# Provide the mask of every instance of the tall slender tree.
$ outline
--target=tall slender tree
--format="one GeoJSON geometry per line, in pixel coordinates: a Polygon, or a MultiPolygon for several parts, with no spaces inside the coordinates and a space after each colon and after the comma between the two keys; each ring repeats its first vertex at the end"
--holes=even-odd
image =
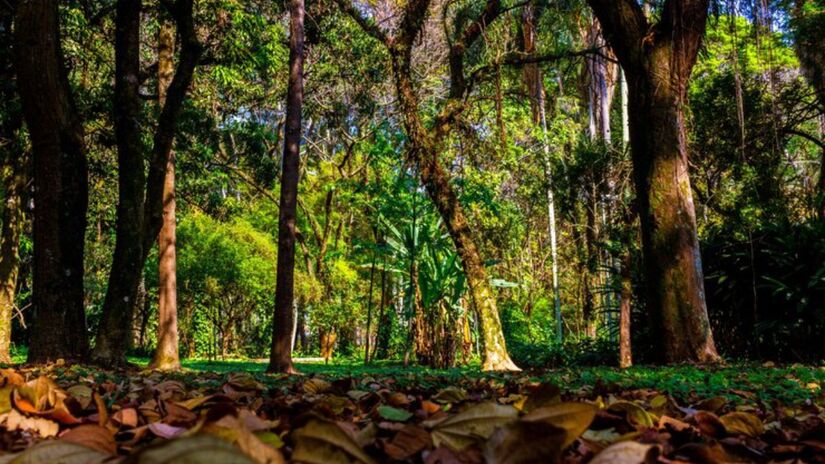
{"type": "Polygon", "coordinates": [[[168,164],[179,117],[201,53],[193,18],[193,0],[178,0],[174,3],[164,2],[175,21],[180,39],[180,54],[175,74],[169,86],[154,134],[152,148],[149,154],[148,176],[144,172],[146,154],[141,141],[142,131],[139,68],[141,10],[141,0],[118,0],[116,9],[115,80],[115,105],[113,109],[118,152],[119,201],[117,209],[116,242],[111,271],[92,360],[99,365],[109,366],[124,364],[135,303],[144,265],[163,223],[163,197],[168,164]]]}
{"type": "Polygon", "coordinates": [[[431,4],[431,0],[411,0],[404,5],[398,28],[394,34],[389,35],[371,19],[366,17],[348,0],[339,0],[339,4],[366,32],[385,46],[389,52],[400,112],[408,140],[407,156],[416,166],[421,180],[449,232],[462,263],[469,290],[470,300],[479,317],[481,337],[484,345],[482,365],[485,370],[519,370],[508,354],[499,316],[495,295],[469,223],[452,184],[449,171],[445,169],[439,157],[440,150],[460,113],[465,109],[464,99],[470,87],[464,68],[465,53],[480,37],[485,27],[502,14],[503,10],[500,0],[489,0],[478,16],[472,19],[451,38],[449,54],[450,86],[447,102],[441,107],[432,129],[428,129],[420,113],[420,102],[412,70],[412,51],[417,39],[422,33],[431,4]]]}
{"type": "Polygon", "coordinates": [[[2,224],[0,239],[0,362],[11,363],[11,330],[20,260],[19,255],[20,238],[24,227],[24,213],[23,194],[30,178],[27,163],[30,157],[23,145],[20,133],[23,121],[23,117],[14,83],[14,73],[11,43],[13,12],[10,8],[0,6],[0,43],[7,44],[0,49],[0,172],[4,196],[0,220],[2,224]]]}
{"type": "Polygon", "coordinates": [[[671,362],[715,362],[718,358],[706,310],[701,257],[697,235],[695,213],[690,181],[684,109],[688,82],[705,31],[709,0],[666,0],[661,7],[658,22],[651,23],[636,0],[588,0],[602,26],[604,34],[624,70],[629,87],[631,148],[641,229],[648,304],[654,326],[659,332],[664,360],[671,362]]]}
{"type": "Polygon", "coordinates": [[[34,186],[34,254],[32,322],[29,343],[28,362],[41,363],[59,359],[80,360],[87,356],[88,344],[83,297],[83,259],[88,201],[88,174],[82,122],[75,108],[61,50],[58,5],[58,0],[22,0],[17,4],[14,20],[14,42],[17,85],[32,145],[34,186]]]}
{"type": "MultiPolygon", "coordinates": [[[[176,258],[176,209],[175,186],[175,152],[171,149],[167,161],[163,193],[163,218],[162,225],[158,238],[158,321],[157,346],[150,366],[160,370],[176,370],[180,368],[178,345],[177,311],[176,258]]],[[[175,34],[173,26],[169,21],[163,20],[158,31],[158,97],[160,108],[165,104],[169,86],[174,74],[174,52],[175,34]]]]}
{"type": "Polygon", "coordinates": [[[299,176],[303,88],[304,38],[304,0],[289,0],[290,22],[290,39],[289,72],[286,111],[286,120],[282,169],[281,173],[278,248],[275,306],[273,321],[273,332],[268,371],[294,373],[291,354],[294,311],[294,277],[296,226],[297,191],[299,176]]]}

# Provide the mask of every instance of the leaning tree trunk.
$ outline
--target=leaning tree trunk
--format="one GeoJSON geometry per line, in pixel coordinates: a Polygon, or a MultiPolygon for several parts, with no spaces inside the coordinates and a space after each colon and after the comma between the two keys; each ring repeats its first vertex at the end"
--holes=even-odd
{"type": "MultiPolygon", "coordinates": [[[[150,367],[161,370],[180,370],[177,310],[176,262],[176,209],[175,186],[175,158],[174,151],[170,150],[166,170],[163,192],[163,220],[158,239],[158,322],[157,345],[150,367]]],[[[165,104],[168,88],[172,81],[174,70],[174,45],[175,33],[173,27],[167,20],[161,24],[158,34],[158,89],[159,103],[161,107],[165,104]]]]}
{"type": "Polygon", "coordinates": [[[292,333],[294,313],[294,279],[297,195],[299,175],[301,132],[301,115],[303,99],[304,27],[304,0],[290,0],[290,42],[289,71],[283,163],[280,192],[279,227],[275,309],[273,317],[273,334],[268,372],[295,373],[292,363],[292,333]]]}
{"type": "Polygon", "coordinates": [[[83,128],[73,102],[60,46],[58,2],[54,0],[24,0],[17,4],[14,29],[15,59],[18,88],[32,144],[34,174],[34,254],[32,323],[29,342],[28,362],[41,363],[59,359],[78,360],[85,358],[88,348],[83,297],[83,258],[88,200],[88,177],[83,128]]]}
{"type": "Polygon", "coordinates": [[[604,34],[626,73],[630,103],[630,139],[637,199],[642,235],[642,247],[647,289],[647,302],[654,328],[660,336],[661,356],[668,362],[714,362],[719,360],[711,332],[704,296],[704,286],[694,207],[688,171],[687,139],[683,108],[686,102],[687,85],[704,34],[709,0],[667,0],[662,4],[658,22],[650,25],[641,6],[634,0],[588,0],[602,26],[604,34]]]}

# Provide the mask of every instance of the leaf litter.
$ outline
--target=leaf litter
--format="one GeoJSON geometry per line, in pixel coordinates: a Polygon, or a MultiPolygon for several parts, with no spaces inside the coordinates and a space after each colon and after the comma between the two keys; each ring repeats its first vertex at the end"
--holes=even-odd
{"type": "Polygon", "coordinates": [[[525,374],[439,378],[435,375],[404,382],[390,376],[274,376],[244,373],[163,373],[139,370],[112,372],[77,366],[54,365],[44,368],[0,370],[0,463],[129,463],[216,462],[274,464],[293,462],[325,464],[399,462],[435,464],[515,463],[606,463],[825,462],[825,411],[820,397],[795,404],[763,401],[750,392],[732,390],[731,396],[677,398],[657,389],[597,385],[568,390],[525,374]]]}

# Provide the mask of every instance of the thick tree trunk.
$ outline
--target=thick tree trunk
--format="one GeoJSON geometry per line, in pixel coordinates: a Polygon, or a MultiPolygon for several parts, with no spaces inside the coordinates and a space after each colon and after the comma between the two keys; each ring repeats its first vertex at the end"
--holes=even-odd
{"type": "Polygon", "coordinates": [[[683,111],[689,79],[705,29],[709,0],[668,0],[662,5],[658,23],[649,25],[642,7],[634,0],[588,0],[600,22],[606,37],[624,69],[629,87],[631,148],[641,230],[647,293],[647,302],[654,328],[660,336],[661,354],[666,362],[715,362],[719,360],[710,328],[704,296],[704,286],[694,207],[688,171],[687,137],[683,111]]]}
{"type": "Polygon", "coordinates": [[[103,311],[92,359],[100,364],[109,366],[124,363],[129,337],[129,332],[144,264],[148,250],[144,249],[145,238],[143,209],[145,192],[144,153],[141,130],[142,122],[142,103],[139,96],[141,0],[118,0],[116,10],[115,53],[115,90],[113,110],[118,157],[118,178],[119,198],[117,208],[116,241],[103,311]]]}
{"type": "MultiPolygon", "coordinates": [[[[177,310],[176,262],[176,209],[175,186],[175,157],[174,150],[170,150],[167,165],[163,193],[163,220],[158,239],[158,322],[157,345],[150,367],[161,370],[180,370],[177,310]]],[[[171,22],[163,21],[158,32],[158,94],[161,107],[166,103],[166,96],[174,74],[174,47],[175,33],[171,22]]]]}
{"type": "Polygon", "coordinates": [[[304,0],[290,0],[290,54],[289,61],[290,69],[288,85],[283,163],[280,191],[279,229],[275,307],[273,322],[273,334],[268,371],[291,373],[296,372],[292,366],[291,347],[291,334],[293,323],[294,276],[296,225],[295,226],[299,175],[301,132],[301,115],[303,98],[304,26],[304,0]]]}
{"type": "Polygon", "coordinates": [[[668,90],[670,86],[656,80],[652,71],[649,76],[632,76],[628,73],[630,88],[630,124],[632,152],[641,227],[648,304],[655,327],[660,331],[664,358],[667,362],[707,362],[718,361],[705,304],[702,265],[696,227],[695,212],[690,183],[684,119],[680,98],[668,90]]]}
{"type": "Polygon", "coordinates": [[[34,175],[34,255],[32,324],[29,342],[28,362],[41,363],[59,359],[78,360],[85,358],[88,348],[83,297],[83,257],[88,196],[86,152],[82,124],[74,106],[60,48],[57,0],[25,0],[18,3],[15,15],[15,64],[18,87],[32,144],[34,175]]]}

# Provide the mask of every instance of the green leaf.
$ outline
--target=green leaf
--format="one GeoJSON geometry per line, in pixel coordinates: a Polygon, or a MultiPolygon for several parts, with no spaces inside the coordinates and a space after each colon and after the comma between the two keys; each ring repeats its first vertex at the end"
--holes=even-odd
{"type": "Polygon", "coordinates": [[[378,412],[381,417],[387,420],[398,422],[404,422],[411,418],[413,415],[411,412],[390,406],[382,405],[378,407],[378,412]]]}

